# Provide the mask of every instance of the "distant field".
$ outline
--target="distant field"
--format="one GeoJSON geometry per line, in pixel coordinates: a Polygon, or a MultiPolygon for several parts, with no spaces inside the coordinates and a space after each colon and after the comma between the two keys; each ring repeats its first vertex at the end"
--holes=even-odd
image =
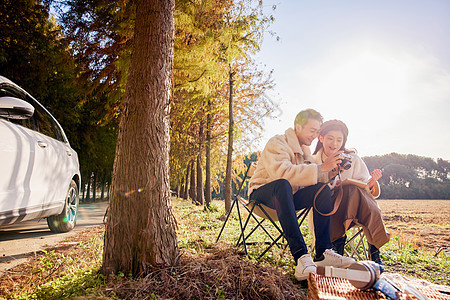
{"type": "Polygon", "coordinates": [[[437,251],[442,248],[446,253],[450,253],[450,200],[377,200],[383,214],[383,218],[386,226],[391,235],[395,235],[400,238],[403,242],[409,242],[416,245],[420,248],[437,251]]]}

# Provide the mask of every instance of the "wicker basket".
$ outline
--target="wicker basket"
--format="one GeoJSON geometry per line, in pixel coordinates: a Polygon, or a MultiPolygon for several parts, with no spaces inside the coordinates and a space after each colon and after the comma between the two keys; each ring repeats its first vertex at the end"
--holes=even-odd
{"type": "MultiPolygon", "coordinates": [[[[346,279],[327,277],[311,273],[308,282],[308,299],[331,299],[335,300],[342,299],[354,299],[358,300],[381,299],[387,299],[382,293],[371,290],[362,291],[356,288],[346,279]]],[[[429,299],[450,300],[450,295],[442,293],[426,284],[422,281],[408,280],[408,284],[412,285],[429,299]]],[[[402,293],[400,297],[403,300],[413,300],[417,298],[409,294],[402,293]]],[[[399,280],[405,280],[404,276],[400,275],[396,277],[394,276],[389,279],[393,280],[396,284],[401,282],[399,280]]]]}

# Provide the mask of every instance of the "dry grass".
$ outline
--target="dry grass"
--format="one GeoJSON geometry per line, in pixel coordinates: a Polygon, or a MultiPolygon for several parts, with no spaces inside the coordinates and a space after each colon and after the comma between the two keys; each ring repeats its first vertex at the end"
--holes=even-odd
{"type": "Polygon", "coordinates": [[[206,254],[195,256],[187,254],[182,255],[179,264],[173,267],[154,270],[141,280],[135,281],[123,281],[116,283],[112,282],[108,283],[108,290],[122,299],[153,299],[157,297],[163,299],[300,299],[304,298],[302,290],[297,286],[284,274],[274,267],[263,267],[244,259],[233,249],[217,246],[205,250],[206,254]]]}

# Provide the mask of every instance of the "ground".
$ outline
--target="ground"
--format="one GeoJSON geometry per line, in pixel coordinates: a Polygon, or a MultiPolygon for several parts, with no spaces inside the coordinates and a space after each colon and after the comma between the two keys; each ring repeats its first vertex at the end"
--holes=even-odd
{"type": "Polygon", "coordinates": [[[410,243],[419,248],[437,252],[444,251],[450,255],[450,200],[377,200],[382,212],[386,227],[391,234],[397,236],[402,244],[410,243]]]}
{"type": "MultiPolygon", "coordinates": [[[[238,252],[228,240],[218,244],[209,241],[214,240],[221,225],[222,207],[213,213],[204,212],[203,207],[193,205],[186,200],[174,199],[173,205],[178,225],[178,235],[180,248],[183,253],[178,266],[156,270],[143,280],[112,279],[105,281],[85,270],[98,270],[101,260],[104,226],[99,226],[83,232],[60,244],[46,249],[46,255],[37,255],[27,263],[14,267],[4,276],[0,277],[0,299],[20,299],[13,295],[27,291],[36,291],[37,299],[64,299],[69,291],[80,289],[78,295],[97,295],[88,299],[155,299],[154,293],[162,298],[197,299],[208,298],[259,299],[305,299],[305,291],[293,278],[293,268],[289,258],[286,264],[279,264],[285,260],[282,256],[277,263],[274,255],[272,264],[257,263],[253,260],[244,260],[242,253],[238,252]],[[68,274],[69,283],[59,284],[57,279],[68,274]],[[82,277],[70,269],[71,265],[82,272],[82,277]]],[[[420,278],[439,284],[449,284],[448,257],[450,253],[449,241],[450,221],[450,201],[420,200],[378,200],[388,230],[392,235],[391,243],[382,247],[383,255],[399,255],[386,261],[389,272],[397,272],[415,278],[420,278]],[[435,260],[431,261],[425,253],[431,252],[435,260]],[[400,257],[401,253],[412,253],[411,257],[400,257]],[[438,266],[437,260],[445,261],[438,266]],[[405,251],[399,251],[402,247],[405,251]]]]}

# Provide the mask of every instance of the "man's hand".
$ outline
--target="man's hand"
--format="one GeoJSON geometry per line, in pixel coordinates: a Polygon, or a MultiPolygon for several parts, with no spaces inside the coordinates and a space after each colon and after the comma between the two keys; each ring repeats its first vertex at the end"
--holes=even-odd
{"type": "Polygon", "coordinates": [[[377,181],[382,177],[382,171],[379,169],[377,169],[370,173],[371,177],[371,178],[368,183],[369,188],[372,188],[376,182],[377,181]]]}
{"type": "Polygon", "coordinates": [[[303,144],[302,143],[301,148],[303,152],[304,157],[309,156],[311,156],[311,151],[309,146],[303,144]]]}
{"type": "Polygon", "coordinates": [[[337,172],[338,164],[340,164],[342,160],[339,156],[344,152],[342,151],[338,151],[331,156],[329,157],[322,163],[321,168],[322,172],[328,172],[334,170],[332,169],[336,169],[336,174],[337,172]]]}

